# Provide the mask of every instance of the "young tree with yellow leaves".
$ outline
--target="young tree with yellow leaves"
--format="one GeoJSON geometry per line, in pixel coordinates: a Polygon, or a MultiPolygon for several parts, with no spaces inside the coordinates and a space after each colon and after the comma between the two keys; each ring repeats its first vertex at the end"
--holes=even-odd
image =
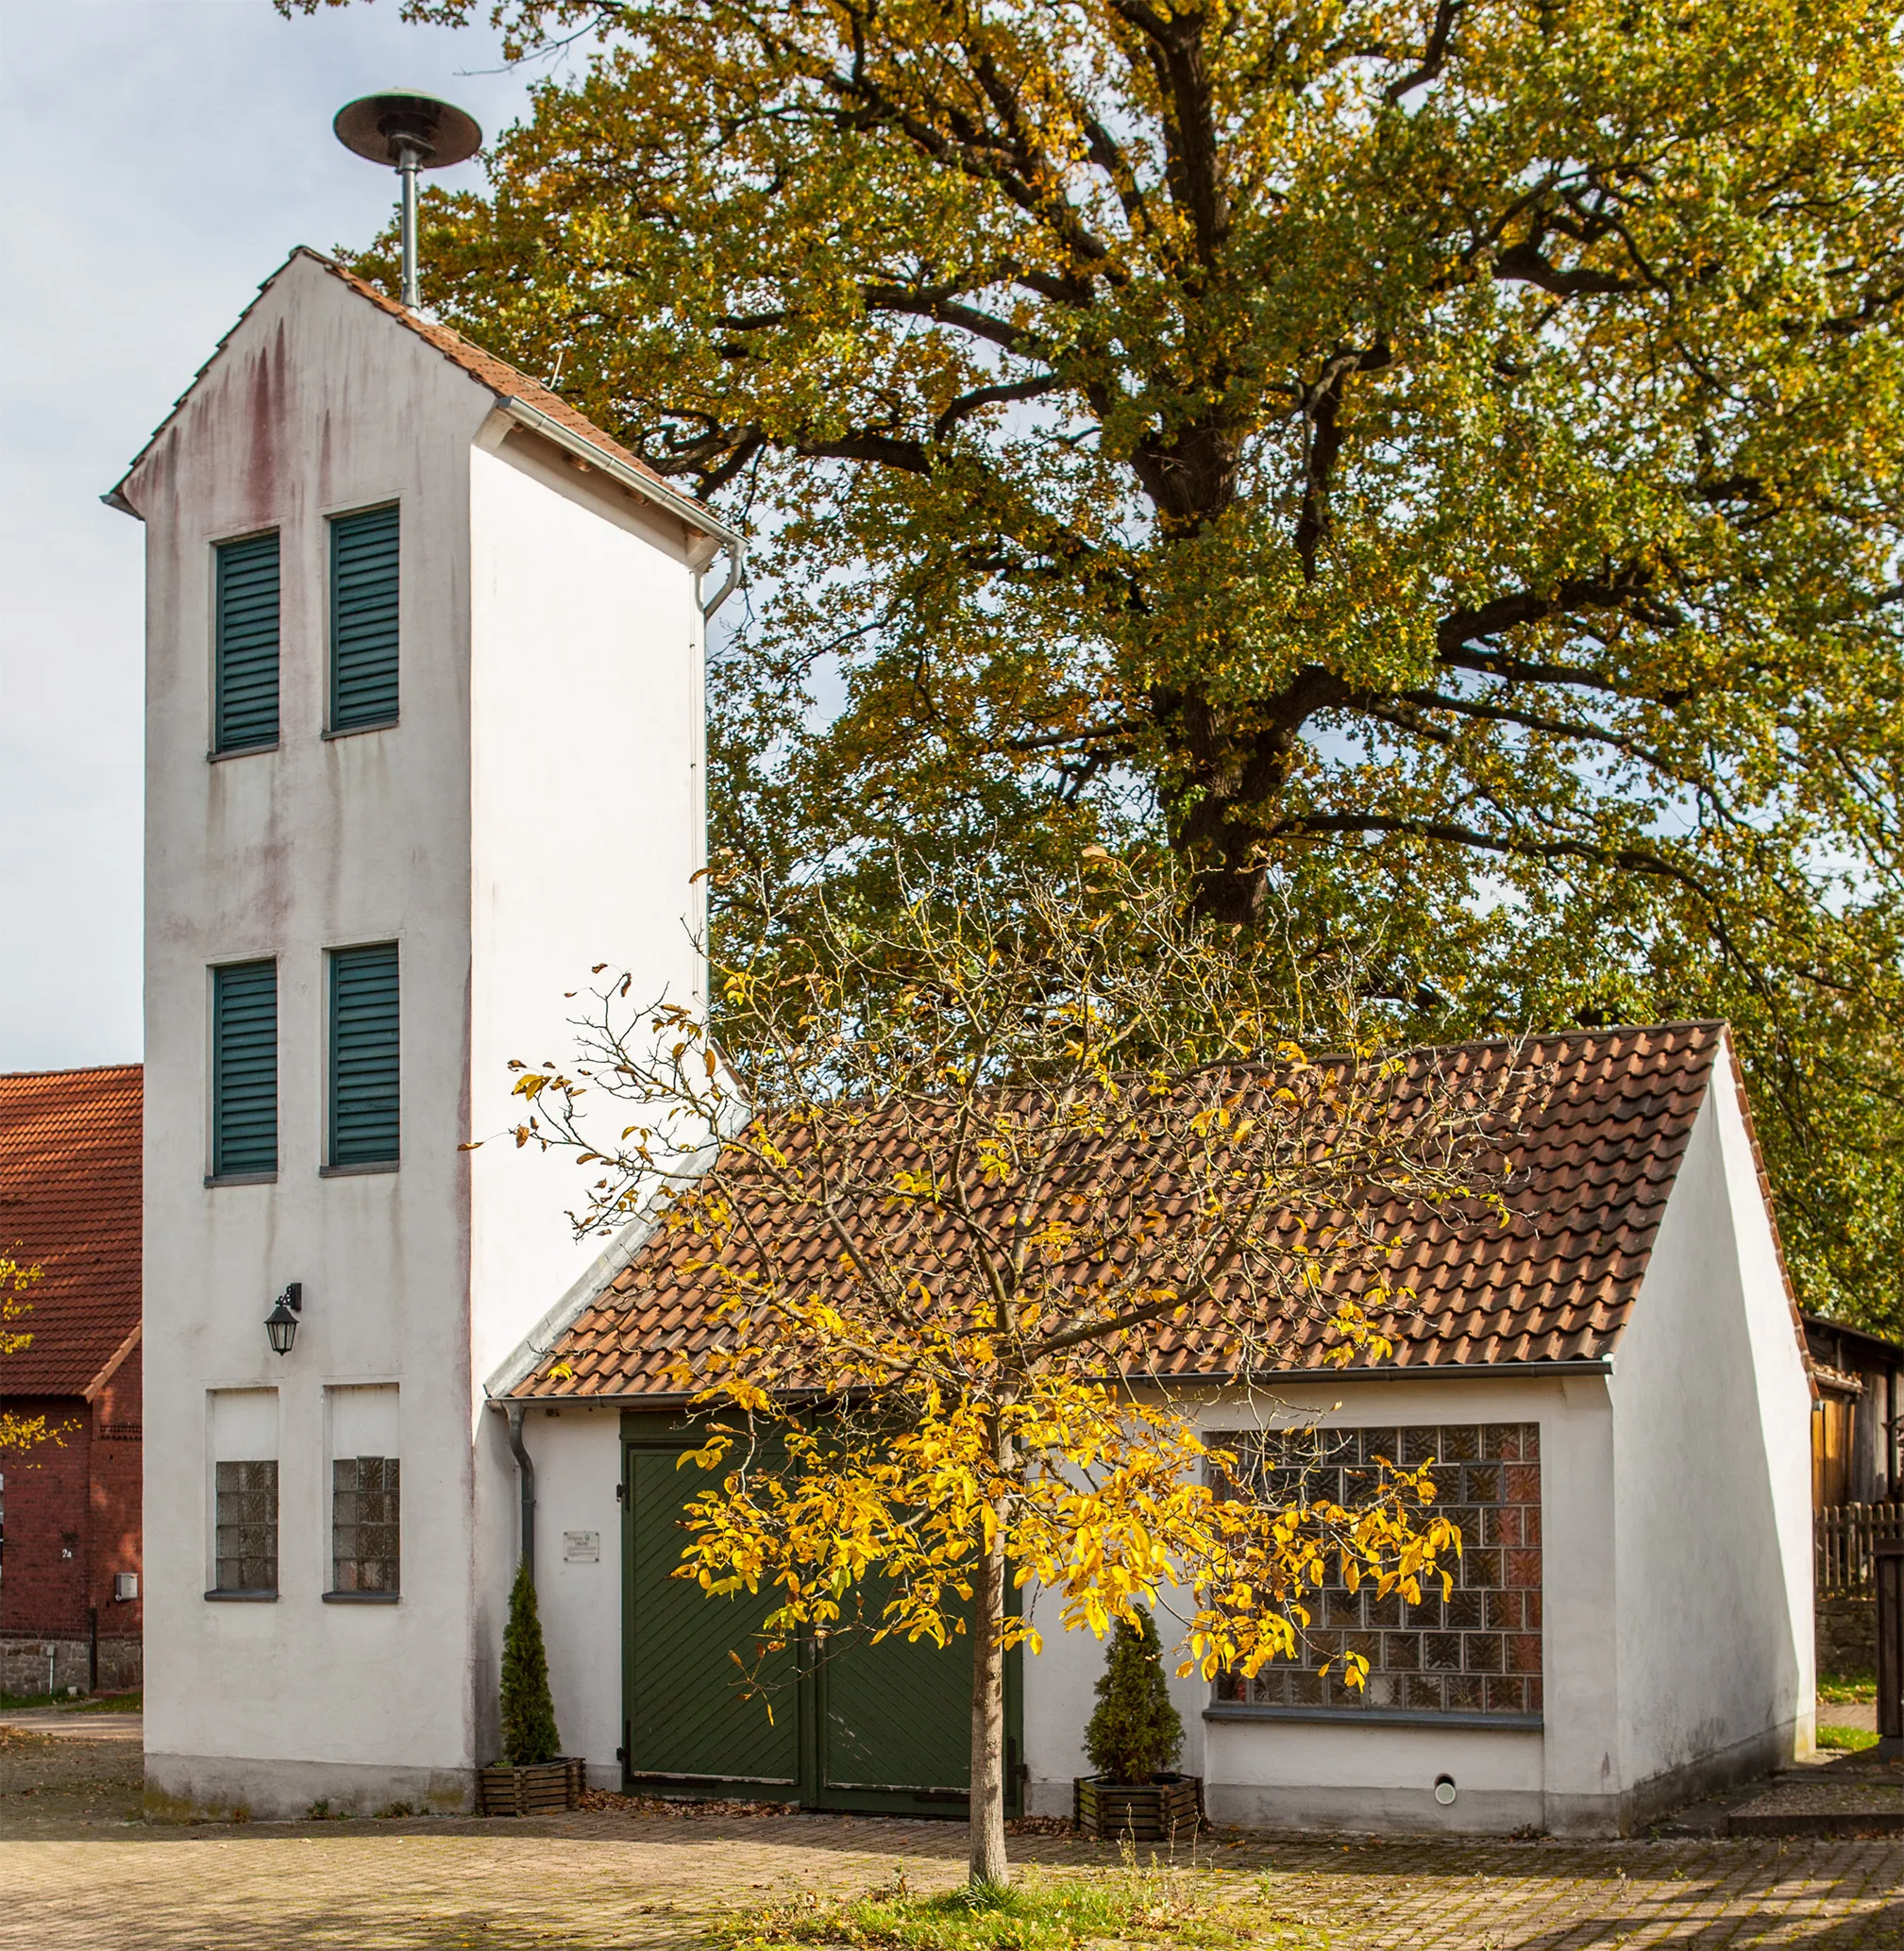
{"type": "Polygon", "coordinates": [[[708,1419],[684,1572],[712,1592],[767,1590],[771,1632],[972,1639],[970,1877],[1005,1882],[1003,1656],[1037,1635],[1019,1592],[1051,1594],[1067,1627],[1104,1631],[1168,1593],[1187,1599],[1182,1670],[1252,1672],[1296,1650],[1325,1566],[1416,1596],[1459,1547],[1425,1471],[1378,1470],[1362,1505],[1278,1506],[1253,1493],[1255,1465],[1199,1438],[1198,1398],[1263,1385],[1299,1338],[1322,1337],[1337,1362],[1389,1352],[1377,1322],[1410,1303],[1389,1274],[1394,1254],[1424,1213],[1473,1227],[1497,1224],[1493,1176],[1514,1105],[1461,1074],[1354,1047],[1350,971],[1324,972],[1301,995],[1272,986],[1232,929],[1184,917],[1181,887],[1100,857],[1066,880],[914,883],[898,911],[863,921],[813,889],[755,909],[755,942],[717,957],[720,1042],[689,1008],[632,1006],[623,982],[603,993],[575,1073],[524,1069],[518,1144],[570,1145],[597,1176],[578,1225],[615,1229],[654,1203],[716,1287],[711,1331],[680,1354],[676,1382],[708,1419]],[[1323,1028],[1351,1034],[1346,1055],[1311,1056],[1307,1042],[1323,1028]]]}
{"type": "MultiPolygon", "coordinates": [[[[39,1267],[24,1265],[9,1254],[0,1254],[0,1383],[5,1383],[5,1359],[29,1346],[33,1337],[18,1324],[31,1310],[24,1296],[40,1276],[39,1267]]],[[[27,1416],[0,1407],[0,1453],[20,1452],[49,1438],[49,1426],[43,1415],[27,1416]]]]}

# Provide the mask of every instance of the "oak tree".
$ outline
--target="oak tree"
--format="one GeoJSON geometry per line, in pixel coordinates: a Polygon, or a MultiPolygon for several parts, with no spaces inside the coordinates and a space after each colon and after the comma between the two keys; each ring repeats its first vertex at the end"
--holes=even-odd
{"type": "MultiPolygon", "coordinates": [[[[513,52],[564,45],[524,122],[494,145],[488,193],[428,199],[425,278],[431,301],[752,527],[761,574],[716,684],[729,842],[836,864],[870,841],[999,833],[1020,861],[1155,827],[1195,868],[1205,912],[1246,921],[1280,875],[1317,921],[1379,911],[1392,950],[1383,983],[1414,1036],[1672,1015],[1728,1015],[1740,1031],[1807,1297],[1878,1320],[1896,1309],[1904,1201],[1899,514],[1903,447],[1904,104],[1895,6],[1850,0],[497,0],[513,52]]],[[[465,20],[476,0],[407,0],[413,18],[465,20]]]]}

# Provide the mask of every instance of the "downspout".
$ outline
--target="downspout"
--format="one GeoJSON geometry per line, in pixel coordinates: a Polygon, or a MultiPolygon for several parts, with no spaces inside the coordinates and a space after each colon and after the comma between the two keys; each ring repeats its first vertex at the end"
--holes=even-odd
{"type": "Polygon", "coordinates": [[[528,1567],[531,1588],[534,1583],[534,1542],[535,1522],[534,1468],[522,1437],[525,1404],[512,1401],[506,1406],[510,1446],[517,1463],[520,1488],[520,1562],[528,1567]]]}
{"type": "Polygon", "coordinates": [[[738,584],[745,571],[746,544],[736,536],[727,539],[725,552],[728,567],[725,579],[713,596],[701,604],[703,618],[710,619],[738,584]]]}

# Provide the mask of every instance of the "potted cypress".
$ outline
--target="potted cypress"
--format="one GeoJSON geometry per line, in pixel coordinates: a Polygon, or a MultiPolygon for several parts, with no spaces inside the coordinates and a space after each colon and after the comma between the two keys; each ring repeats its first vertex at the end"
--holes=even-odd
{"type": "Polygon", "coordinates": [[[1085,1833],[1102,1838],[1171,1843],[1181,1829],[1193,1834],[1203,1819],[1201,1779],[1173,1772],[1185,1738],[1181,1720],[1169,1696],[1156,1628],[1149,1612],[1139,1606],[1136,1626],[1120,1618],[1115,1625],[1104,1673],[1096,1687],[1099,1703],[1086,1730],[1086,1746],[1096,1774],[1074,1779],[1074,1823],[1085,1833]]]}
{"type": "Polygon", "coordinates": [[[479,1771],[480,1808],[483,1815],[520,1815],[576,1807],[582,1786],[583,1759],[559,1755],[560,1744],[532,1579],[528,1559],[521,1560],[512,1589],[501,1663],[501,1761],[479,1771]]]}

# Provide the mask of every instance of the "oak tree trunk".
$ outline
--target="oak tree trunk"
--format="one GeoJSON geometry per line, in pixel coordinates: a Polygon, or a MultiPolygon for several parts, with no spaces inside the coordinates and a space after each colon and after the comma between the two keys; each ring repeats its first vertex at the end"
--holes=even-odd
{"type": "Polygon", "coordinates": [[[971,1695],[969,1881],[972,1886],[1007,1887],[1010,1876],[1004,1827],[1005,1766],[1003,1622],[1005,1609],[1006,1565],[1002,1537],[981,1558],[973,1635],[973,1671],[971,1695]]]}

